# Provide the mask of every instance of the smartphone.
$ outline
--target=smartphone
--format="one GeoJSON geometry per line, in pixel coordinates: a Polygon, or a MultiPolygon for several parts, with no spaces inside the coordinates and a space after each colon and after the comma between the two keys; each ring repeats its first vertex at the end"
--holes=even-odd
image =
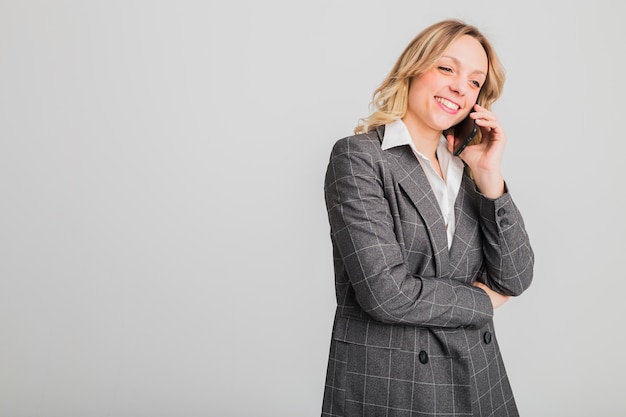
{"type": "MultiPolygon", "coordinates": [[[[457,156],[466,148],[475,136],[478,130],[475,119],[470,118],[468,113],[468,115],[466,118],[454,127],[455,147],[453,154],[457,156]]],[[[475,111],[473,107],[471,108],[470,114],[475,111]]]]}

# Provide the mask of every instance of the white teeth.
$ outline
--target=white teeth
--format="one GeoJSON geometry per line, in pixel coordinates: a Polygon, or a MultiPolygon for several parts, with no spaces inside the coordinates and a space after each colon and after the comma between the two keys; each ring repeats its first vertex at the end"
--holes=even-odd
{"type": "Polygon", "coordinates": [[[444,98],[438,97],[436,97],[436,101],[437,101],[442,104],[446,107],[452,110],[458,110],[459,108],[459,106],[449,101],[444,98]]]}

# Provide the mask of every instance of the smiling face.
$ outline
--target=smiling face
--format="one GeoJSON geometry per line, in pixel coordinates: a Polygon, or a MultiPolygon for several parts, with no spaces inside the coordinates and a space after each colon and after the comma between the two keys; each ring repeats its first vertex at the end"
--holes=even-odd
{"type": "Polygon", "coordinates": [[[488,62],[487,55],[483,47],[474,37],[463,35],[449,45],[441,57],[437,60],[435,65],[420,76],[414,77],[410,82],[407,111],[403,119],[412,135],[422,137],[438,137],[441,132],[456,124],[465,118],[477,100],[481,87],[485,81],[488,69],[488,62]]]}

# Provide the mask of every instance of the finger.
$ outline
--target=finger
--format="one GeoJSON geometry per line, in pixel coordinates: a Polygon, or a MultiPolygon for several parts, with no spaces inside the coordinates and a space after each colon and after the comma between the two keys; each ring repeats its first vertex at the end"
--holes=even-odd
{"type": "Polygon", "coordinates": [[[492,120],[497,120],[497,116],[492,112],[477,104],[476,103],[477,110],[469,114],[471,115],[469,116],[477,120],[479,119],[492,120]]]}
{"type": "Polygon", "coordinates": [[[496,130],[501,129],[500,125],[497,119],[493,119],[479,118],[481,119],[476,119],[476,124],[481,127],[490,130],[496,130]]]}
{"type": "Polygon", "coordinates": [[[483,134],[483,138],[486,138],[489,142],[493,142],[497,141],[506,142],[506,136],[504,131],[501,126],[497,120],[488,120],[480,119],[475,122],[480,128],[483,134]]]}
{"type": "Polygon", "coordinates": [[[446,135],[447,143],[447,148],[452,154],[454,151],[455,143],[456,141],[453,133],[449,133],[446,135]]]}
{"type": "Polygon", "coordinates": [[[481,120],[498,121],[497,116],[493,113],[487,111],[481,112],[475,112],[471,113],[471,117],[475,119],[476,120],[481,120]]]}

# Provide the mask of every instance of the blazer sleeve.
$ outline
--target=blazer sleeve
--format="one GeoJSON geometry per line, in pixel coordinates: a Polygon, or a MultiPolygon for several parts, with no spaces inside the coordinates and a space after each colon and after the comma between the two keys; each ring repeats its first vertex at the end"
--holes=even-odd
{"type": "Polygon", "coordinates": [[[507,189],[503,196],[495,200],[489,199],[481,195],[480,202],[480,226],[484,237],[483,250],[485,262],[485,272],[480,280],[495,291],[505,295],[518,296],[530,286],[533,277],[534,263],[534,256],[521,214],[507,189]]]}
{"type": "Polygon", "coordinates": [[[385,196],[385,187],[394,187],[389,184],[383,184],[382,163],[374,160],[381,154],[370,149],[381,144],[370,142],[369,149],[354,137],[338,141],[332,151],[325,179],[325,196],[333,243],[338,263],[347,275],[359,306],[374,319],[387,323],[397,323],[424,326],[457,328],[462,327],[481,327],[492,319],[493,307],[487,294],[482,290],[460,281],[444,277],[426,277],[414,276],[409,272],[404,260],[403,252],[394,232],[394,222],[388,201],[385,196]]]}

